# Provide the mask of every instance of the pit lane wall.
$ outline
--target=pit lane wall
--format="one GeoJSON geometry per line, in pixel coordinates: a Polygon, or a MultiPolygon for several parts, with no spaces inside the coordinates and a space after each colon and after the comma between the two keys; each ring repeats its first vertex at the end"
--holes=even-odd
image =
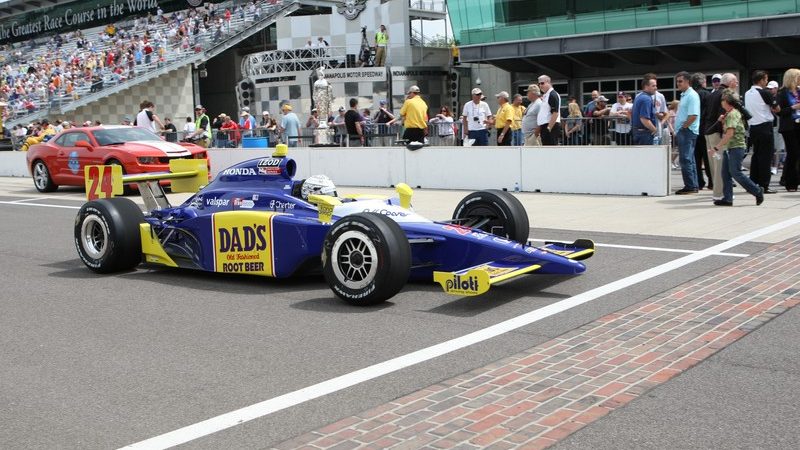
{"type": "MultiPolygon", "coordinates": [[[[401,147],[340,148],[290,148],[290,155],[298,164],[297,178],[304,178],[314,174],[327,174],[336,184],[345,186],[388,187],[404,181],[415,188],[473,190],[490,189],[514,190],[518,184],[520,191],[530,192],[650,196],[666,196],[670,191],[670,162],[668,148],[663,146],[621,147],[597,146],[556,146],[552,147],[427,147],[413,152],[401,147]]],[[[272,149],[209,149],[213,175],[238,162],[271,154],[272,149]]],[[[30,176],[25,165],[25,152],[0,152],[0,176],[30,176]]]]}

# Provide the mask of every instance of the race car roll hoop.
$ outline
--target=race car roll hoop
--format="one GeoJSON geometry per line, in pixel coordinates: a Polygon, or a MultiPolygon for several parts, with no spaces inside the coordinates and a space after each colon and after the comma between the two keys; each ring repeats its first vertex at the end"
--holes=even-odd
{"type": "Polygon", "coordinates": [[[233,273],[285,278],[301,272],[321,272],[335,295],[351,304],[364,306],[383,302],[398,293],[409,280],[438,282],[446,293],[462,296],[481,295],[492,286],[530,273],[574,275],[587,269],[581,261],[594,255],[594,243],[584,239],[569,243],[546,243],[542,248],[528,245],[529,221],[524,207],[514,195],[500,190],[478,191],[466,196],[455,208],[452,218],[434,222],[415,213],[411,204],[413,189],[402,183],[396,185],[397,196],[339,195],[328,178],[320,175],[304,180],[295,179],[296,163],[286,155],[286,146],[280,144],[272,156],[245,161],[221,171],[209,184],[206,160],[172,160],[169,173],[126,176],[112,166],[89,166],[85,171],[88,201],[76,216],[74,235],[77,252],[86,266],[99,274],[130,270],[142,263],[224,273],[233,273]],[[125,184],[136,183],[145,202],[146,214],[130,199],[112,197],[121,193],[125,184]],[[196,192],[180,206],[171,206],[161,186],[168,179],[173,192],[196,192]]]}

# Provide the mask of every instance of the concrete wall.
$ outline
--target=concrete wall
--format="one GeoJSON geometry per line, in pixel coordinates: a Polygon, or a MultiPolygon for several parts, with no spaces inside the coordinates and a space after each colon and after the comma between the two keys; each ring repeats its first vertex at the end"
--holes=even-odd
{"type": "MultiPolygon", "coordinates": [[[[669,192],[670,155],[665,147],[516,147],[508,148],[486,147],[481,148],[431,147],[412,152],[401,147],[343,148],[290,148],[290,155],[298,164],[297,178],[305,178],[313,174],[327,174],[338,184],[348,186],[388,187],[404,181],[413,187],[436,189],[462,189],[466,190],[497,189],[514,190],[518,184],[520,191],[558,193],[666,196],[669,192]]],[[[212,175],[240,161],[268,156],[272,149],[210,149],[212,175]]],[[[0,152],[0,176],[28,176],[23,152],[0,152]]]]}

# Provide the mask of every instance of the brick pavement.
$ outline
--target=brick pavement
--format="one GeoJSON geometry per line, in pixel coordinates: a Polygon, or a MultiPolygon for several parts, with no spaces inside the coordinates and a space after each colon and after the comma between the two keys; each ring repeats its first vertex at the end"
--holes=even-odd
{"type": "Polygon", "coordinates": [[[531,349],[434,385],[357,415],[349,417],[277,445],[276,449],[383,449],[545,448],[634,400],[641,395],[687,370],[800,302],[800,239],[793,239],[773,246],[760,253],[617,312],[610,314],[531,349]]]}

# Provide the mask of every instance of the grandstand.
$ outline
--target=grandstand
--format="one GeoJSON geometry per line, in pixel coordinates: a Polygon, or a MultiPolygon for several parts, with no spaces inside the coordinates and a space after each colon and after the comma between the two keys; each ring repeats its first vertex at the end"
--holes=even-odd
{"type": "MultiPolygon", "coordinates": [[[[175,110],[191,112],[195,99],[190,68],[199,65],[220,54],[298,9],[301,5],[295,0],[273,0],[252,2],[230,1],[205,4],[212,7],[191,8],[164,13],[157,8],[113,22],[113,30],[107,29],[108,24],[77,30],[38,36],[24,41],[5,44],[0,51],[0,100],[8,103],[5,124],[9,127],[43,117],[63,116],[71,111],[75,114],[92,114],[92,118],[108,123],[117,122],[124,111],[131,114],[147,91],[157,96],[154,101],[164,103],[160,98],[172,91],[188,92],[190,97],[168,102],[175,110]],[[135,94],[116,103],[112,97],[126,90],[135,94]],[[153,87],[164,86],[161,92],[153,87]]],[[[40,2],[11,0],[0,4],[0,11],[15,11],[31,13],[40,2]]]]}

